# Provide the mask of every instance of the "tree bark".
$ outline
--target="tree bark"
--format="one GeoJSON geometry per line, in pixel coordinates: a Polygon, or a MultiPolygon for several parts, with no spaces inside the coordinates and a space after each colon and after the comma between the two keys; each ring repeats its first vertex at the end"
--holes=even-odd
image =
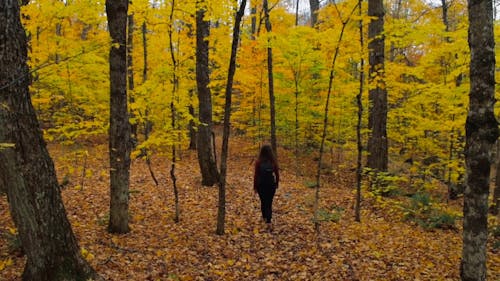
{"type": "MultiPolygon", "coordinates": [[[[196,150],[197,148],[197,136],[196,125],[195,121],[196,115],[195,109],[193,104],[194,104],[193,100],[195,89],[190,89],[189,92],[189,100],[190,102],[188,107],[188,111],[191,119],[189,122],[188,126],[189,134],[189,138],[190,140],[188,149],[191,150],[196,150]]],[[[193,36],[193,27],[191,24],[187,26],[189,30],[188,35],[191,39],[193,36]]]]}
{"type": "Polygon", "coordinates": [[[369,128],[371,131],[368,142],[368,157],[367,166],[377,171],[387,171],[388,161],[388,149],[386,125],[387,123],[387,91],[385,87],[384,52],[385,45],[384,41],[384,9],[382,0],[369,0],[368,7],[368,15],[375,18],[369,24],[368,36],[369,42],[368,46],[369,50],[369,84],[371,84],[369,92],[369,99],[370,103],[369,110],[369,128]]]}
{"type": "MultiPolygon", "coordinates": [[[[231,108],[232,98],[232,89],[236,67],[236,57],[240,33],[240,26],[242,18],[243,18],[246,4],[246,0],[242,0],[238,12],[236,13],[232,39],[233,38],[229,65],[227,82],[225,92],[225,105],[224,116],[223,139],[221,154],[220,174],[219,185],[218,208],[217,224],[216,233],[220,235],[224,234],[225,216],[226,211],[225,208],[226,199],[225,195],[225,191],[227,168],[227,162],[229,145],[230,125],[231,108]]],[[[239,1],[235,1],[237,5],[239,1]]]]}
{"type": "Polygon", "coordinates": [[[486,246],[488,234],[487,225],[488,202],[491,160],[491,149],[498,137],[498,125],[494,115],[495,93],[495,63],[492,4],[492,0],[468,0],[469,25],[468,36],[471,55],[470,74],[469,109],[466,122],[466,136],[465,157],[467,176],[464,198],[463,243],[461,267],[460,273],[462,281],[486,280],[487,273],[486,262],[486,246]]]}
{"type": "Polygon", "coordinates": [[[295,26],[298,26],[299,18],[299,6],[300,0],[296,0],[295,7],[295,26]]]}
{"type": "Polygon", "coordinates": [[[252,5],[250,13],[251,17],[251,40],[255,40],[256,39],[255,34],[256,36],[257,24],[257,7],[254,5],[252,5]]]}
{"type": "MultiPolygon", "coordinates": [[[[196,143],[197,145],[197,133],[195,128],[195,124],[194,120],[195,116],[195,110],[193,105],[191,104],[189,104],[188,109],[188,111],[190,115],[193,119],[189,121],[188,127],[189,133],[189,138],[190,140],[188,149],[191,150],[196,150],[197,148],[196,143]]],[[[192,95],[191,91],[190,90],[190,99],[192,95]]]]}
{"type": "MultiPolygon", "coordinates": [[[[141,28],[143,47],[143,66],[142,79],[142,83],[146,82],[148,78],[148,63],[147,40],[147,26],[146,21],[143,21],[141,28]]],[[[153,126],[152,122],[148,119],[149,114],[149,110],[146,105],[144,120],[144,141],[147,141],[152,130],[152,126],[153,126]]],[[[149,152],[146,148],[143,148],[140,154],[144,155],[150,174],[156,186],[160,185],[159,184],[157,179],[152,168],[149,152]]]]}
{"type": "MultiPolygon", "coordinates": [[[[364,37],[363,22],[361,19],[359,22],[360,44],[360,55],[359,86],[359,91],[356,97],[357,104],[358,110],[358,116],[356,128],[357,146],[357,154],[356,177],[356,188],[355,219],[357,222],[361,222],[360,212],[361,208],[361,196],[362,174],[363,167],[362,164],[362,153],[363,151],[361,129],[362,129],[362,118],[363,112],[362,97],[364,90],[365,75],[364,69],[365,61],[363,56],[364,52],[364,37]]],[[[362,0],[359,0],[358,5],[358,9],[360,18],[362,19],[362,0]]]]}
{"type": "Polygon", "coordinates": [[[128,0],[106,0],[106,11],[108,19],[109,30],[113,44],[110,50],[109,60],[110,68],[110,117],[109,140],[110,168],[110,184],[111,188],[110,197],[110,215],[108,231],[112,233],[125,233],[129,232],[129,227],[128,223],[129,219],[128,213],[130,152],[131,148],[130,141],[130,126],[127,108],[127,55],[126,49],[128,0]]]}
{"type": "Polygon", "coordinates": [[[311,27],[315,27],[317,23],[318,19],[318,13],[320,6],[319,0],[309,0],[310,6],[311,25],[311,27]]]}
{"type": "MultiPolygon", "coordinates": [[[[130,105],[136,102],[134,96],[133,91],[135,87],[134,80],[133,57],[133,50],[134,46],[133,39],[135,24],[134,19],[134,15],[128,15],[128,19],[127,42],[127,64],[128,86],[129,91],[130,89],[129,100],[130,105]]],[[[138,139],[137,133],[138,125],[137,121],[134,121],[131,125],[131,142],[134,147],[137,145],[138,139]]],[[[130,111],[130,119],[134,119],[135,115],[133,111],[130,111]]]]}
{"type": "Polygon", "coordinates": [[[27,40],[25,31],[21,25],[19,1],[13,0],[0,1],[0,64],[3,68],[0,72],[0,129],[0,143],[4,144],[0,151],[0,186],[5,187],[12,216],[18,230],[23,249],[27,257],[25,268],[22,276],[23,280],[82,280],[93,279],[102,280],[81,255],[79,247],[66,215],[58,184],[53,162],[48,153],[29,93],[30,77],[27,61],[27,40]]]}
{"type": "Polygon", "coordinates": [[[496,165],[495,185],[494,189],[492,205],[490,209],[491,214],[496,215],[498,215],[500,210],[500,140],[497,140],[497,144],[496,165]]]}
{"type": "MultiPolygon", "coordinates": [[[[176,112],[175,101],[177,94],[179,86],[179,80],[177,76],[178,64],[175,54],[173,39],[174,20],[175,0],[172,0],[169,18],[170,22],[168,28],[168,32],[169,46],[173,70],[172,73],[172,87],[170,107],[171,111],[171,125],[173,131],[177,130],[176,125],[176,112]]],[[[171,146],[172,152],[171,161],[171,165],[170,174],[173,186],[174,196],[174,201],[175,213],[174,220],[177,224],[180,220],[179,195],[177,184],[177,179],[175,173],[177,156],[176,149],[176,144],[174,140],[171,146]]]]}
{"type": "Polygon", "coordinates": [[[197,149],[198,157],[202,178],[202,185],[207,186],[212,186],[218,182],[219,172],[218,174],[215,158],[215,152],[213,149],[211,134],[212,130],[212,109],[211,92],[208,85],[210,80],[209,75],[209,67],[208,52],[209,54],[208,41],[209,31],[210,29],[209,22],[203,19],[207,8],[200,6],[204,4],[202,0],[197,2],[196,21],[196,75],[199,105],[199,121],[197,141],[197,149]]]}
{"type": "Polygon", "coordinates": [[[268,1],[264,0],[263,5],[264,12],[265,16],[265,26],[268,33],[267,44],[268,42],[267,53],[267,58],[268,80],[268,85],[270,104],[270,123],[271,130],[270,134],[271,138],[271,145],[276,157],[278,157],[277,145],[276,130],[276,125],[275,118],[276,120],[275,105],[274,85],[273,70],[273,57],[271,43],[271,39],[269,34],[272,30],[269,14],[268,1]]]}

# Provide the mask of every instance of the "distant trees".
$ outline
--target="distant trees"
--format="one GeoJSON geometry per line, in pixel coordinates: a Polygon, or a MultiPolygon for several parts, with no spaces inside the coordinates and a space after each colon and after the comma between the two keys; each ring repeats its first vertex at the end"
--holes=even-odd
{"type": "Polygon", "coordinates": [[[469,27],[469,45],[471,53],[470,70],[470,80],[469,107],[465,128],[466,132],[465,160],[467,172],[467,183],[464,195],[463,247],[460,273],[462,281],[471,281],[486,280],[486,247],[488,235],[488,201],[490,177],[490,168],[492,163],[491,150],[498,137],[498,124],[494,116],[495,94],[495,43],[493,31],[493,6],[491,0],[482,1],[468,1],[469,27]]]}
{"type": "Polygon", "coordinates": [[[81,255],[79,247],[68,220],[61,196],[53,162],[48,153],[29,93],[30,75],[27,63],[27,42],[26,33],[21,24],[19,1],[0,1],[0,63],[1,67],[0,76],[0,185],[6,189],[11,213],[17,228],[23,249],[27,257],[26,265],[22,276],[23,280],[43,281],[48,280],[102,280],[81,255]]]}
{"type": "Polygon", "coordinates": [[[109,142],[110,170],[110,214],[108,230],[113,233],[127,233],[129,229],[128,221],[129,181],[130,155],[131,149],[131,131],[127,106],[128,102],[127,97],[127,23],[128,0],[106,0],[106,11],[108,19],[109,32],[111,36],[113,44],[110,49],[109,61],[110,73],[110,109],[109,142]]]}

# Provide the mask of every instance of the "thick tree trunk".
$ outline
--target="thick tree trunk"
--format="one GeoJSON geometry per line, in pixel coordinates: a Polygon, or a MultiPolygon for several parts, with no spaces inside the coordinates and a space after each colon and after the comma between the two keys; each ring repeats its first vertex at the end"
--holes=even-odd
{"type": "MultiPolygon", "coordinates": [[[[273,75],[273,57],[271,44],[269,36],[266,42],[268,42],[267,53],[267,61],[268,77],[268,81],[270,105],[270,125],[271,129],[270,133],[271,139],[271,145],[276,157],[278,156],[277,145],[276,129],[275,114],[276,116],[275,109],[274,80],[273,75]]],[[[264,0],[263,5],[265,16],[265,24],[266,30],[269,34],[272,30],[269,14],[268,1],[264,0]]]]}
{"type": "Polygon", "coordinates": [[[211,134],[212,130],[212,108],[211,93],[208,86],[210,79],[209,80],[208,51],[209,22],[204,19],[205,11],[205,7],[201,7],[202,2],[197,2],[196,21],[196,75],[199,105],[199,119],[200,123],[198,127],[197,146],[198,157],[202,178],[202,185],[207,186],[211,186],[218,182],[219,175],[215,160],[215,152],[213,149],[211,134]]]}
{"type": "MultiPolygon", "coordinates": [[[[135,24],[134,19],[134,15],[128,15],[128,22],[127,45],[127,64],[128,86],[129,91],[130,89],[129,99],[129,103],[131,104],[135,103],[135,99],[133,93],[135,86],[134,80],[133,57],[133,51],[134,45],[133,40],[135,24]]],[[[135,120],[134,123],[131,123],[131,142],[134,147],[137,145],[137,136],[138,124],[135,120]]],[[[134,119],[135,116],[133,111],[130,111],[130,118],[134,119]]]]}
{"type": "Polygon", "coordinates": [[[111,199],[110,202],[110,215],[108,231],[112,233],[129,233],[128,216],[130,152],[131,148],[130,141],[130,133],[131,129],[128,117],[127,104],[127,60],[126,49],[128,0],[106,0],[106,10],[110,35],[114,44],[111,47],[109,58],[110,68],[110,91],[111,89],[110,106],[111,111],[110,118],[109,139],[111,199]]]}
{"type": "Polygon", "coordinates": [[[317,23],[318,19],[318,13],[320,6],[320,4],[319,0],[309,0],[310,6],[311,25],[311,27],[315,27],[317,23]]]}
{"type": "Polygon", "coordinates": [[[496,215],[498,215],[500,210],[500,140],[497,140],[497,144],[496,165],[495,185],[494,189],[492,205],[490,209],[491,214],[496,215]]]}
{"type": "Polygon", "coordinates": [[[61,197],[53,163],[48,153],[30,97],[29,91],[30,77],[27,62],[27,43],[26,34],[20,22],[19,1],[13,0],[0,1],[0,64],[2,68],[0,72],[0,129],[0,141],[5,147],[0,148],[0,185],[6,188],[12,216],[18,230],[23,249],[28,256],[22,280],[86,280],[92,278],[101,279],[80,254],[80,250],[68,220],[61,197]]]}
{"type": "Polygon", "coordinates": [[[371,132],[368,142],[368,160],[367,166],[378,171],[387,171],[388,159],[388,149],[386,125],[387,123],[387,91],[385,85],[384,62],[384,9],[382,0],[369,0],[368,9],[368,15],[375,18],[370,22],[368,34],[369,42],[368,46],[369,50],[369,82],[370,86],[369,95],[370,104],[369,111],[369,128],[371,132]]]}
{"type": "Polygon", "coordinates": [[[466,123],[466,143],[465,150],[467,177],[464,198],[463,245],[461,267],[461,280],[470,281],[486,280],[486,246],[488,234],[487,225],[488,201],[492,147],[498,136],[498,125],[494,115],[495,93],[495,62],[493,26],[492,1],[488,0],[480,1],[468,0],[469,23],[468,38],[471,53],[469,107],[466,123]]]}

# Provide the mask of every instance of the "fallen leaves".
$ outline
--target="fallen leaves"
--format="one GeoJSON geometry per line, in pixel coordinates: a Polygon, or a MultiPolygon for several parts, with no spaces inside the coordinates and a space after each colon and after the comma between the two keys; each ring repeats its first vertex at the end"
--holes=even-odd
{"type": "MultiPolygon", "coordinates": [[[[140,159],[133,162],[131,173],[131,196],[130,200],[131,232],[124,235],[111,235],[106,232],[109,203],[107,160],[102,146],[90,150],[84,190],[72,188],[80,181],[81,172],[71,175],[68,187],[62,192],[69,219],[78,238],[82,254],[106,280],[458,280],[461,249],[461,231],[441,231],[429,232],[403,222],[398,217],[371,206],[369,200],[363,202],[362,223],[353,221],[351,174],[339,171],[341,179],[325,178],[321,201],[325,209],[336,205],[344,210],[338,222],[322,222],[320,235],[314,234],[311,208],[307,202],[314,190],[304,186],[305,179],[294,175],[292,169],[288,170],[285,153],[281,153],[283,170],[282,182],[276,196],[274,206],[274,232],[269,234],[260,220],[259,200],[252,192],[252,166],[248,152],[232,154],[229,160],[227,200],[226,234],[222,236],[215,235],[217,200],[217,189],[200,186],[195,152],[183,152],[177,172],[181,207],[181,222],[173,223],[173,193],[169,175],[169,161],[162,158],[153,158],[154,169],[161,184],[157,188],[149,177],[147,166],[140,159]]],[[[25,258],[9,254],[6,237],[0,234],[0,280],[20,280],[25,258]]],[[[0,197],[0,218],[3,222],[0,231],[9,232],[15,231],[7,210],[6,197],[0,197]]],[[[497,280],[500,275],[500,259],[490,253],[489,280],[497,280]]],[[[59,160],[62,151],[56,146],[50,148],[58,166],[67,165],[59,160]]],[[[244,147],[246,143],[238,143],[238,147],[244,147]]]]}

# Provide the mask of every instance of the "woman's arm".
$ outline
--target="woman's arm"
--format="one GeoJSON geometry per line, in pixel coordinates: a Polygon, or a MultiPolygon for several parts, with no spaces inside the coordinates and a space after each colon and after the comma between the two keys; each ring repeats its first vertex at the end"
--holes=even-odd
{"type": "Polygon", "coordinates": [[[255,164],[254,177],[254,186],[253,188],[256,193],[258,190],[258,185],[259,169],[259,161],[257,160],[255,164]]]}
{"type": "Polygon", "coordinates": [[[280,177],[279,174],[279,168],[277,164],[275,164],[274,167],[274,171],[276,179],[276,188],[278,188],[279,184],[280,177]]]}

